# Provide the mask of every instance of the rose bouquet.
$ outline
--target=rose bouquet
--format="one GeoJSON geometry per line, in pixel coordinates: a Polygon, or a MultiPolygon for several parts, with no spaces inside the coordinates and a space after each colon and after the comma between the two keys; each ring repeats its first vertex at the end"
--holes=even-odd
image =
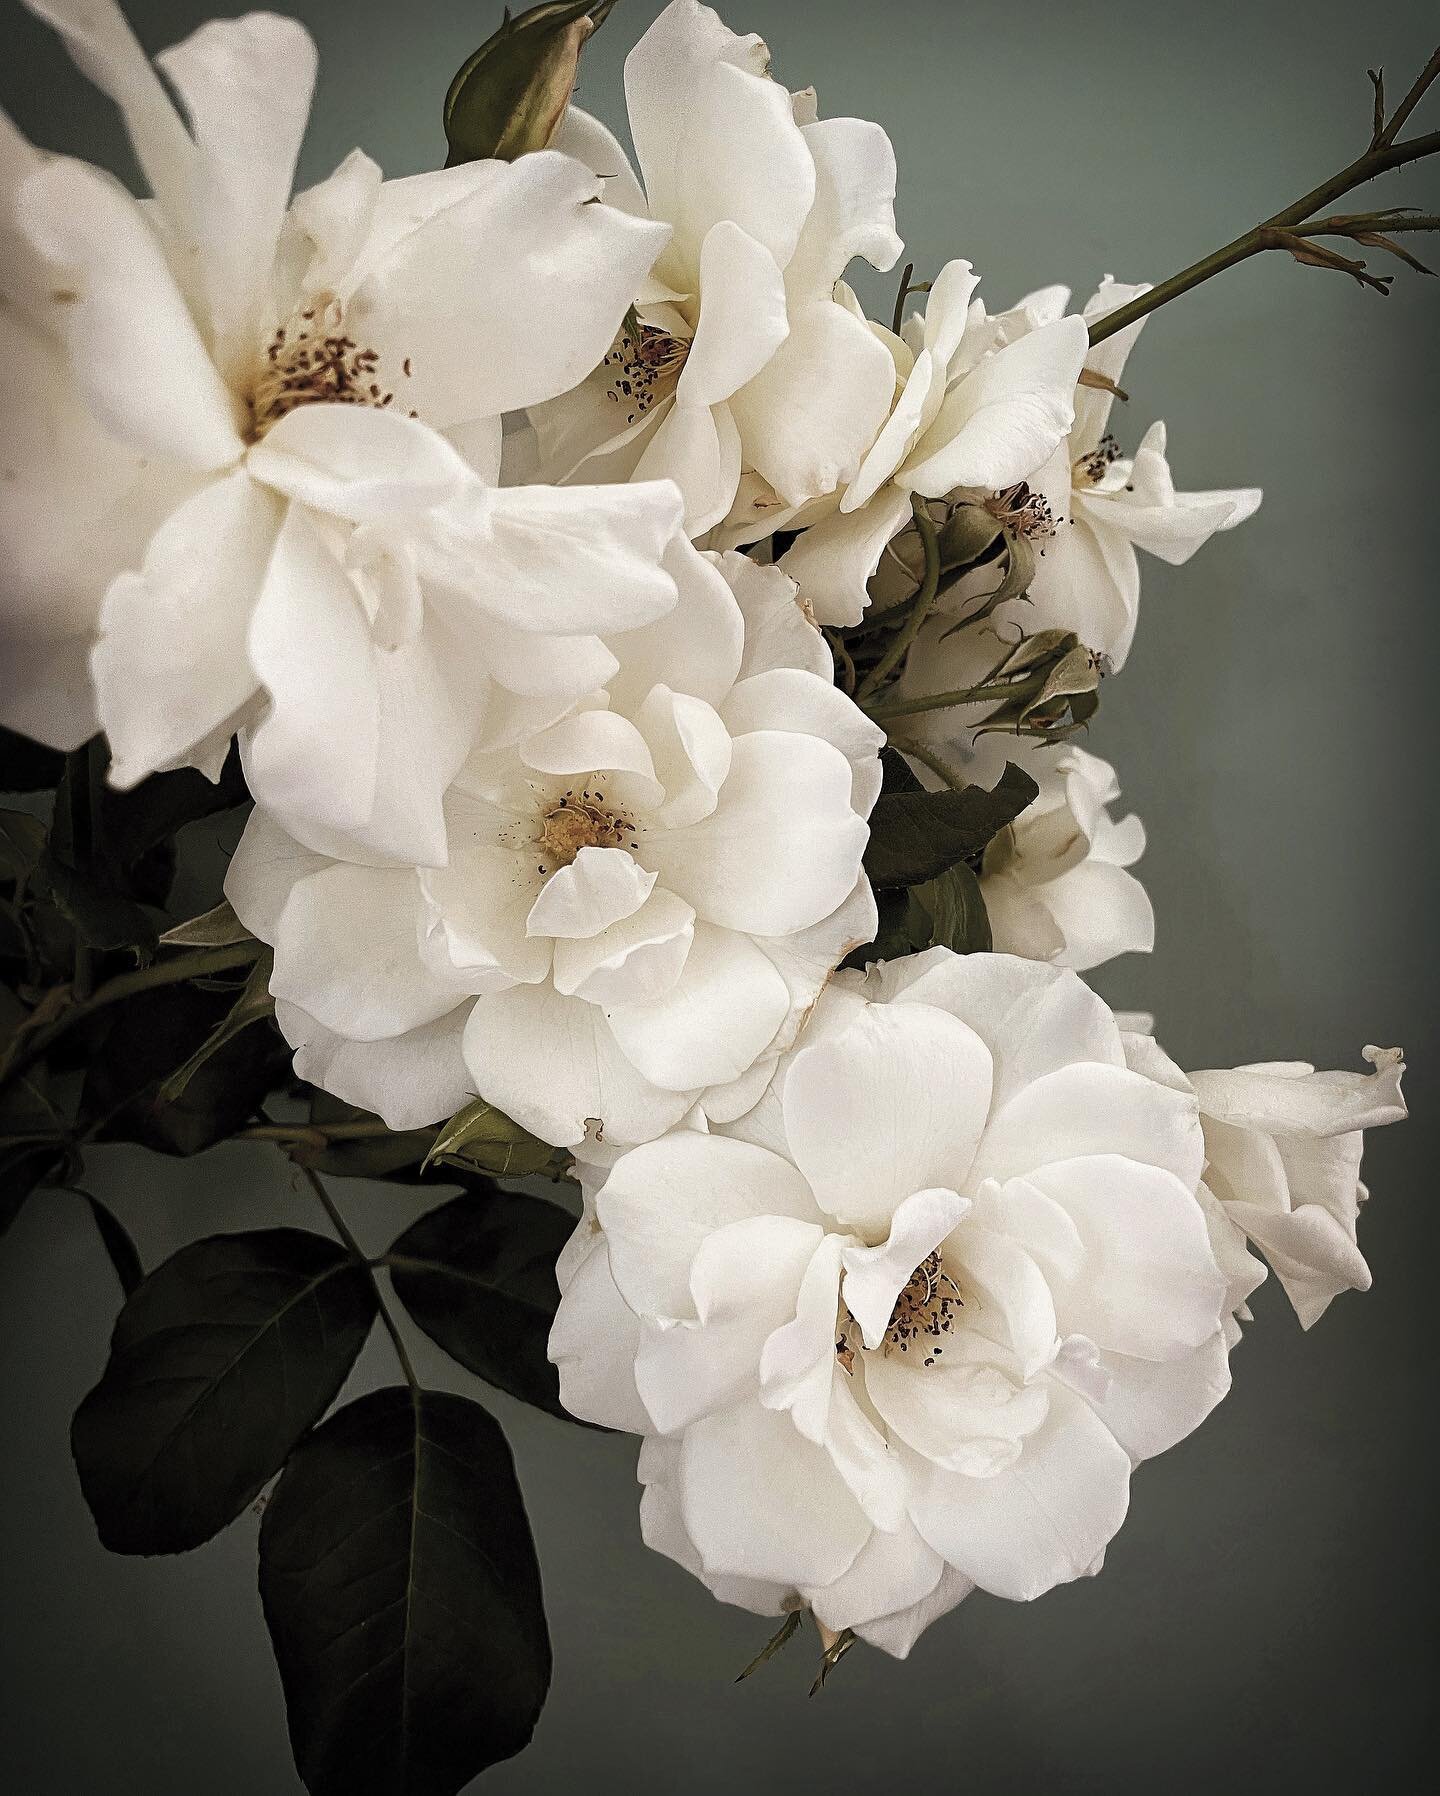
{"type": "Polygon", "coordinates": [[[1154,939],[1138,818],[1119,814],[1116,772],[1081,743],[1136,631],[1141,550],[1178,564],[1257,509],[1258,490],[1177,491],[1162,424],[1130,428],[1124,363],[1148,314],[1239,260],[1273,249],[1385,292],[1370,264],[1437,222],[1406,208],[1330,211],[1352,189],[1440,148],[1407,128],[1440,55],[1393,106],[1377,73],[1368,147],[1305,197],[1157,287],[1105,280],[1079,309],[1056,287],[991,312],[968,261],[901,275],[892,317],[870,320],[843,275],[900,261],[887,134],[780,83],[764,46],[692,0],[673,0],[627,56],[624,82],[633,152],[572,100],[582,48],[614,0],[553,0],[504,23],[461,68],[444,100],[445,168],[393,181],[357,149],[320,185],[291,194],[316,61],[304,28],[269,13],[209,24],[150,63],[112,0],[28,0],[120,111],[148,194],[29,143],[1,114],[4,574],[0,850],[0,1224],[46,1189],[85,1200],[125,1293],[106,1366],[73,1420],[78,1478],[105,1546],[132,1555],[196,1548],[261,1500],[260,1583],[300,1775],[311,1792],[446,1794],[527,1742],[545,1697],[551,1660],[534,1549],[505,1437],[480,1400],[423,1387],[405,1342],[413,1324],[478,1379],[564,1418],[638,1435],[642,1535],[727,1601],[779,1621],[749,1671],[813,1623],[822,1681],[857,1641],[897,1656],[975,1589],[1020,1601],[1097,1570],[1126,1513],[1133,1468],[1189,1435],[1225,1395],[1250,1293],[1273,1270],[1305,1327],[1370,1276],[1356,1240],[1364,1130],[1404,1117],[1399,1050],[1366,1047],[1367,1073],[1284,1062],[1184,1073],[1139,1016],[1114,1014],[1079,976],[1154,939]],[[287,1154],[318,1224],[208,1237],[145,1272],[121,1223],[83,1184],[88,1157],[111,1141],[187,1156],[238,1136],[287,1154]],[[333,1181],[364,1177],[448,1192],[377,1257],[359,1249],[333,1181]],[[347,1402],[343,1387],[377,1321],[392,1340],[399,1381],[347,1402]]]}

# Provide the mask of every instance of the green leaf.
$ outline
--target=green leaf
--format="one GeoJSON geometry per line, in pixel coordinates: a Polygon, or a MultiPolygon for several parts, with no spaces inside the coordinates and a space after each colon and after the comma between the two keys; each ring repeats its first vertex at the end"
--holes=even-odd
{"type": "Polygon", "coordinates": [[[168,1103],[161,1094],[165,1080],[199,1051],[230,1011],[236,994],[179,984],[140,993],[112,1007],[108,1031],[93,1051],[81,1095],[80,1120],[99,1141],[131,1141],[174,1156],[198,1153],[247,1124],[265,1095],[289,1078],[289,1055],[279,1034],[270,1027],[246,1028],[209,1053],[191,1074],[179,1096],[168,1103]]]}
{"type": "Polygon", "coordinates": [[[575,85],[582,46],[611,10],[615,0],[551,0],[511,18],[508,12],[500,29],[475,51],[456,74],[445,98],[443,120],[449,148],[448,165],[492,158],[510,160],[547,146],[566,109],[575,85]]]}
{"type": "Polygon", "coordinates": [[[939,544],[942,572],[947,574],[969,567],[980,560],[1002,534],[1003,524],[993,513],[978,505],[962,504],[957,506],[939,532],[939,544]]]}
{"type": "Polygon", "coordinates": [[[154,922],[143,907],[163,906],[175,868],[174,838],[187,825],[232,808],[248,797],[237,751],[233,747],[218,781],[212,782],[192,768],[153,775],[129,791],[117,791],[103,782],[107,751],[99,738],[66,758],[65,772],[57,793],[54,822],[40,875],[57,908],[87,944],[101,951],[131,948],[148,958],[158,939],[154,922]]]}
{"type": "Polygon", "coordinates": [[[902,753],[888,745],[881,750],[882,793],[907,792],[921,792],[925,789],[902,753]]]}
{"type": "Polygon", "coordinates": [[[543,1199],[491,1188],[488,1194],[459,1196],[422,1216],[393,1243],[385,1258],[397,1295],[425,1333],[470,1372],[523,1401],[572,1421],[560,1403],[557,1373],[546,1357],[546,1343],[558,1302],[555,1260],[574,1230],[573,1218],[543,1199]]]}
{"type": "Polygon", "coordinates": [[[57,790],[52,823],[45,851],[34,878],[37,894],[48,898],[82,943],[101,951],[132,949],[143,962],[151,956],[158,938],[155,925],[142,906],[139,893],[125,876],[121,858],[106,848],[106,839],[129,844],[126,833],[106,831],[106,789],[102,778],[108,757],[103,739],[98,736],[66,756],[64,772],[57,790]]]}
{"type": "MultiPolygon", "coordinates": [[[[48,1073],[43,1067],[36,1067],[8,1079],[0,1091],[0,1236],[14,1223],[31,1191],[42,1185],[60,1183],[79,1171],[79,1158],[67,1139],[71,1131],[70,1119],[52,1098],[48,1073]]],[[[28,1013],[9,988],[0,987],[0,1044],[7,1044],[28,1013]]]]}
{"type": "Polygon", "coordinates": [[[880,794],[870,818],[870,837],[864,859],[865,869],[875,889],[917,885],[932,879],[960,861],[976,855],[1037,796],[1038,788],[1026,772],[1008,762],[992,790],[976,785],[957,792],[898,791],[880,794]]]}
{"type": "Polygon", "coordinates": [[[54,789],[59,783],[64,769],[64,755],[58,751],[44,746],[15,731],[0,726],[0,792],[17,793],[54,789]]]}
{"type": "Polygon", "coordinates": [[[252,966],[242,991],[228,1012],[185,1063],[160,1084],[157,1096],[160,1104],[171,1105],[177,1102],[197,1072],[223,1047],[251,1025],[274,1017],[275,1004],[268,987],[273,969],[273,953],[266,948],[252,966]]]}
{"type": "Polygon", "coordinates": [[[249,798],[237,748],[233,744],[218,780],[212,781],[193,768],[154,774],[129,791],[104,788],[101,809],[102,840],[124,866],[133,868],[148,851],[174,838],[183,827],[232,809],[249,798]]]}
{"type": "Polygon", "coordinates": [[[132,1296],[145,1276],[139,1255],[128,1232],[108,1207],[90,1193],[78,1187],[69,1187],[86,1201],[98,1234],[125,1296],[132,1296]]]}
{"type": "Polygon", "coordinates": [[[539,1140],[485,1101],[478,1098],[450,1119],[436,1135],[424,1165],[439,1161],[500,1176],[517,1177],[554,1170],[567,1156],[539,1140]]]}
{"type": "Polygon", "coordinates": [[[141,905],[99,882],[102,878],[93,871],[82,872],[58,857],[52,845],[39,870],[40,882],[58,910],[85,943],[100,951],[135,949],[142,959],[149,959],[159,939],[155,925],[141,905]]]}
{"type": "Polygon", "coordinates": [[[24,812],[0,811],[0,880],[17,883],[28,880],[43,854],[45,842],[45,828],[40,820],[24,812]]]}
{"type": "Polygon", "coordinates": [[[917,912],[910,902],[910,895],[902,888],[880,891],[875,894],[878,918],[877,930],[873,940],[852,950],[842,962],[842,967],[863,970],[873,962],[897,959],[929,945],[929,919],[917,912]],[[917,914],[920,916],[920,933],[915,934],[917,914]]]}
{"type": "Polygon", "coordinates": [[[229,902],[225,900],[210,911],[180,924],[160,936],[160,943],[165,946],[202,948],[233,945],[255,939],[239,920],[229,902]]]}
{"type": "Polygon", "coordinates": [[[74,1163],[73,1154],[65,1145],[51,1141],[34,1139],[0,1142],[0,1237],[5,1234],[17,1218],[31,1192],[41,1185],[51,1183],[66,1176],[74,1163]]]}
{"type": "Polygon", "coordinates": [[[289,1228],[203,1239],[180,1250],[142,1281],[116,1319],[106,1371],[74,1416],[72,1443],[82,1489],[105,1546],[128,1555],[180,1552],[203,1543],[240,1514],[334,1401],[375,1319],[376,1299],[368,1270],[324,1237],[289,1228]]]}
{"type": "Polygon", "coordinates": [[[509,1447],[497,1422],[478,1404],[453,1395],[398,1387],[378,1391],[341,1409],[296,1450],[266,1509],[260,1532],[260,1592],[286,1696],[291,1744],[299,1774],[311,1796],[453,1796],[483,1769],[519,1752],[530,1739],[547,1692],[552,1664],[538,1566],[509,1447]]]}
{"type": "Polygon", "coordinates": [[[991,928],[979,878],[964,861],[954,864],[934,880],[911,889],[908,902],[915,907],[924,930],[920,946],[944,946],[958,953],[989,952],[993,945],[991,928]]]}

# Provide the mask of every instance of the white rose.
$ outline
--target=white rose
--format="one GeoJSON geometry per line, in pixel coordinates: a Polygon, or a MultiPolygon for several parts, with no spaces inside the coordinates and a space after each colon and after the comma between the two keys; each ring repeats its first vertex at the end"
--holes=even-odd
{"type": "Polygon", "coordinates": [[[550,1343],[567,1405],[586,1418],[641,1432],[646,1540],[691,1568],[724,1599],[770,1613],[803,1601],[828,1630],[848,1629],[901,1656],[925,1626],[975,1587],[1021,1600],[1094,1570],[1126,1513],[1131,1466],[1187,1435],[1228,1390],[1233,1288],[1215,1257],[1200,1185],[1203,1145],[1195,1098],[1130,1070],[1112,1013],[1072,974],[1001,955],[956,956],[939,949],[834,981],[754,1110],[724,1128],[678,1130],[618,1158],[591,1199],[559,1271],[564,1294],[550,1343]]]}
{"type": "MultiPolygon", "coordinates": [[[[1118,671],[1128,656],[1137,620],[1140,580],[1138,548],[1176,566],[1187,561],[1216,532],[1233,528],[1255,513],[1263,497],[1259,488],[1177,492],[1167,460],[1165,425],[1158,422],[1147,428],[1132,458],[1125,456],[1110,429],[1116,395],[1105,386],[1081,385],[1074,392],[1074,424],[1044,463],[1031,469],[1025,479],[1047,515],[1046,532],[1036,537],[1035,572],[1024,601],[1001,606],[995,619],[1033,631],[1049,628],[1071,630],[1118,671]]],[[[1062,323],[1069,290],[1054,286],[1029,296],[1013,309],[985,322],[995,342],[1017,345],[1062,323]]],[[[1087,372],[1118,387],[1131,348],[1143,327],[1144,319],[1090,348],[1082,357],[1087,372]]],[[[1074,321],[1095,322],[1149,289],[1116,282],[1108,275],[1074,321]]],[[[955,615],[995,584],[993,572],[983,570],[959,582],[946,597],[946,608],[955,615]]]]}
{"type": "Polygon", "coordinates": [[[1405,1065],[1399,1050],[1365,1048],[1372,1073],[1320,1072],[1306,1062],[1281,1062],[1194,1073],[1189,1077],[1200,1103],[1207,1158],[1206,1182],[1222,1202],[1226,1214],[1271,1264],[1304,1327],[1312,1327],[1340,1291],[1369,1289],[1372,1275],[1356,1241],[1359,1208],[1369,1194],[1359,1177],[1365,1130],[1404,1119],[1408,1112],[1400,1088],[1405,1065]]]}
{"type": "MultiPolygon", "coordinates": [[[[1028,772],[1040,788],[1036,799],[988,845],[981,867],[981,883],[996,949],[1086,972],[1125,952],[1150,952],[1154,944],[1154,914],[1147,892],[1131,869],[1145,851],[1145,828],[1137,815],[1112,818],[1108,808],[1121,797],[1114,766],[1071,742],[1056,745],[998,731],[976,736],[975,731],[993,705],[968,704],[918,712],[897,722],[902,747],[911,739],[932,752],[960,778],[990,787],[1009,760],[1028,772]]],[[[924,625],[894,690],[897,698],[908,703],[980,683],[1005,653],[1012,632],[999,633],[989,621],[956,631],[948,619],[936,618],[924,625]]],[[[912,770],[929,789],[941,789],[946,782],[926,763],[912,758],[912,770]]]]}
{"type": "Polygon", "coordinates": [[[861,867],[869,811],[879,791],[881,734],[833,684],[828,648],[795,603],[793,582],[738,555],[705,557],[679,538],[668,563],[682,591],[678,608],[657,623],[605,639],[609,668],[588,700],[554,724],[473,757],[447,797],[449,863],[440,869],[356,866],[305,852],[258,810],[230,867],[226,891],[243,922],[276,949],[271,990],[300,1075],[404,1128],[439,1120],[476,1092],[552,1144],[633,1143],[661,1133],[689,1109],[703,1089],[714,1115],[746,1109],[837,962],[876,931],[875,905],[861,867]]]}
{"type": "Polygon", "coordinates": [[[996,950],[1086,972],[1125,952],[1149,952],[1154,946],[1154,914],[1147,892],[1129,869],[1144,851],[1145,833],[1135,814],[1112,820],[1107,808],[1121,796],[1114,768],[1101,758],[1070,744],[1014,755],[1036,778],[1041,790],[1036,800],[986,847],[980,879],[996,950]]]}
{"type": "Polygon", "coordinates": [[[890,358],[862,321],[834,297],[839,275],[857,254],[885,270],[902,247],[894,229],[895,162],[889,140],[879,126],[855,119],[814,120],[811,95],[798,102],[769,76],[769,52],[758,36],[738,36],[696,0],[673,0],[626,58],[626,102],[644,190],[612,134],[572,106],[553,142],[606,176],[607,201],[673,227],[649,280],[635,288],[638,328],[621,335],[604,365],[576,391],[532,414],[546,478],[675,478],[686,496],[687,528],[696,537],[726,518],[744,471],[754,471],[791,506],[832,490],[854,473],[889,409],[894,385],[890,358]]]}
{"type": "Polygon", "coordinates": [[[782,561],[822,623],[858,624],[868,604],[867,583],[876,570],[886,545],[911,517],[912,495],[941,499],[960,488],[989,494],[1024,481],[1046,463],[1071,428],[1076,414],[1076,383],[1089,343],[1083,319],[1058,317],[1007,343],[974,295],[979,279],[967,261],[947,263],[934,281],[924,315],[909,318],[901,336],[870,326],[892,356],[897,391],[892,412],[830,516],[816,517],[813,511],[764,521],[766,527],[808,525],[782,561]]]}
{"type": "Polygon", "coordinates": [[[357,150],[321,185],[288,200],[315,72],[315,47],[300,24],[265,13],[208,24],[157,60],[182,116],[112,0],[30,0],[119,107],[153,199],[137,202],[100,170],[34,150],[0,114],[0,231],[6,245],[0,348],[7,372],[0,513],[8,570],[0,637],[0,718],[62,748],[105,728],[117,785],[187,763],[214,774],[239,726],[252,788],[312,847],[424,860],[441,853],[440,795],[468,754],[492,687],[508,710],[515,660],[529,667],[527,694],[575,699],[574,660],[599,654],[595,634],[652,620],[675,601],[658,556],[677,522],[676,496],[662,484],[632,495],[499,490],[500,414],[571,388],[601,357],[667,230],[596,202],[600,181],[572,158],[548,153],[389,181],[357,150]],[[559,637],[549,683],[531,649],[536,631],[559,637]]]}

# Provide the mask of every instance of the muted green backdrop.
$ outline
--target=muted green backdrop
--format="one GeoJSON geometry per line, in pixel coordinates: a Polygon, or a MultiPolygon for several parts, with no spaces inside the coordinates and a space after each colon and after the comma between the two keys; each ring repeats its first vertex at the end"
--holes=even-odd
{"type": "MultiPolygon", "coordinates": [[[[1138,646],[1091,733],[1151,831],[1143,872],[1160,917],[1157,952],[1107,968],[1097,981],[1112,1002],[1158,1011],[1163,1040],[1188,1068],[1297,1054],[1352,1068],[1367,1040],[1409,1049],[1417,1120],[1374,1141],[1363,1239],[1377,1288],[1340,1301],[1309,1339],[1271,1288],[1234,1362],[1235,1393],[1199,1434],[1137,1476],[1131,1514],[1101,1576],[1021,1608],[978,1596],[930,1632],[904,1666],[859,1650],[809,1703],[810,1647],[796,1647],[744,1686],[730,1682],[767,1633],[640,1546],[631,1442],[572,1430],[500,1398],[539,1541],[556,1649],[555,1687],[532,1750],[481,1785],[492,1792],[1027,1792],[1391,1791],[1412,1787],[1432,1742],[1436,1220],[1435,839],[1438,286],[1404,276],[1389,300],[1274,256],[1235,271],[1159,314],[1129,365],[1125,446],[1163,415],[1180,485],[1263,484],[1265,508],[1185,570],[1147,564],[1138,646]]],[[[1045,281],[1160,278],[1302,192],[1363,147],[1370,117],[1366,66],[1386,65],[1398,93],[1432,48],[1436,8],[1419,0],[1380,4],[1027,0],[731,0],[727,22],[766,34],[782,80],[819,86],[824,111],[878,118],[893,135],[901,170],[900,228],[922,273],[956,253],[975,261],[994,307],[1045,281]]],[[[290,1796],[297,1788],[255,1589],[253,1518],[188,1558],[125,1562],[100,1550],[67,1458],[69,1412],[99,1371],[118,1294],[86,1218],[55,1193],[30,1205],[0,1251],[3,1630],[0,1777],[17,1796],[290,1796]]],[[[358,140],[394,175],[436,165],[446,81],[500,11],[477,0],[299,0],[321,48],[321,80],[301,180],[318,179],[358,140]]],[[[182,1165],[117,1147],[95,1157],[94,1183],[130,1223],[148,1264],[198,1233],[314,1217],[279,1158],[235,1145],[182,1165]]],[[[129,171],[114,116],[15,0],[0,0],[0,98],[35,140],[129,171]]],[[[659,0],[624,0],[585,59],[583,102],[621,125],[620,62],[659,0]]],[[[419,1207],[403,1191],[350,1185],[341,1192],[363,1238],[378,1246],[419,1207]]],[[[146,46],[175,42],[212,10],[206,0],[131,0],[146,46]]],[[[1440,200],[1440,170],[1383,185],[1383,200],[1440,200]]],[[[393,1375],[373,1342],[356,1384],[393,1375]]],[[[888,312],[890,281],[859,282],[872,310],[888,312]]],[[[448,1383],[451,1371],[418,1343],[424,1374],[448,1383]]]]}

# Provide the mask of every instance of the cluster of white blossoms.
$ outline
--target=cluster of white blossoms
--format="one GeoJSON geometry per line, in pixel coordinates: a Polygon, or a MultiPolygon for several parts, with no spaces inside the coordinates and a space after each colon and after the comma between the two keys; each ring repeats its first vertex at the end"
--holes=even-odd
{"type": "Polygon", "coordinates": [[[117,786],[186,765],[216,776],[235,738],[255,807],[225,884],[239,923],[272,949],[275,1014],[301,1077],[405,1131],[440,1123],[478,1098],[575,1160],[584,1195],[550,1348],[574,1414],[642,1435],[643,1534],[727,1600],[767,1614],[801,1609],[898,1655],[973,1588],[1023,1600],[1097,1568],[1126,1511],[1132,1468],[1190,1433],[1229,1389],[1229,1356],[1267,1258],[1306,1325],[1368,1273],[1355,1241],[1362,1131],[1402,1116],[1399,1054],[1367,1048],[1369,1075],[1285,1063],[1187,1075],[1090,992],[1077,974],[1154,941],[1138,818],[1113,816],[1115,771],[1072,739],[1063,702],[1123,666],[1137,622],[1139,549],[1177,563],[1255,510],[1257,491],[1177,492],[1158,423],[1126,454],[1110,429],[1137,322],[1091,346],[1093,325],[1146,290],[1107,280],[1078,314],[1057,287],[990,314],[968,261],[946,264],[898,331],[869,320],[842,275],[857,256],[883,271],[897,263],[894,152],[878,124],[831,118],[773,77],[766,47],[693,0],[672,0],[625,63],[632,162],[610,129],[570,104],[541,148],[388,182],[362,152],[291,197],[315,66],[306,30],[269,13],[209,24],[150,64],[112,0],[28,0],[120,110],[150,195],[31,145],[0,115],[3,611],[0,615],[0,722],[65,750],[103,730],[117,786]],[[973,795],[1010,762],[1035,780],[1034,801],[952,865],[983,897],[985,939],[880,958],[870,820],[885,793],[973,795]]]}

